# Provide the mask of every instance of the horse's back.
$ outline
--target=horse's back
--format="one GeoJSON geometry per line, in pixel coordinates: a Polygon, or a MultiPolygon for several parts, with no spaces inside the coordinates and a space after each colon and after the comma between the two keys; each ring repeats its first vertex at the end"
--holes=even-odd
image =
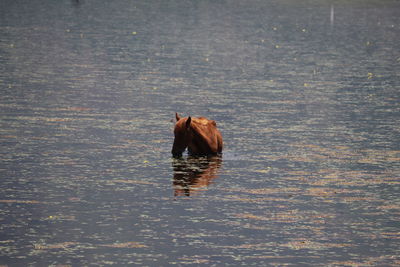
{"type": "Polygon", "coordinates": [[[213,147],[213,153],[221,153],[223,148],[223,142],[222,135],[218,129],[217,126],[216,122],[214,120],[210,120],[204,117],[199,117],[199,122],[204,126],[205,126],[207,132],[214,145],[210,144],[211,147],[213,147]],[[216,143],[216,148],[215,146],[216,143]]]}
{"type": "Polygon", "coordinates": [[[202,117],[197,117],[199,118],[195,118],[194,121],[196,123],[199,125],[204,126],[215,125],[216,127],[216,125],[215,121],[207,119],[208,118],[202,117]]]}

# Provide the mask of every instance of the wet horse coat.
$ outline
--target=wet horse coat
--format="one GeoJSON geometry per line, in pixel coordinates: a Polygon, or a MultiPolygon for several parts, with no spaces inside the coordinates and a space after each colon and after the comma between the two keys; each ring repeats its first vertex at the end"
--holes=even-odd
{"type": "Polygon", "coordinates": [[[176,113],[176,121],[174,132],[175,137],[171,153],[175,156],[181,156],[181,155],[187,147],[190,155],[214,155],[222,152],[223,144],[222,136],[218,129],[217,130],[216,122],[203,117],[195,118],[188,117],[182,118],[176,113]]]}

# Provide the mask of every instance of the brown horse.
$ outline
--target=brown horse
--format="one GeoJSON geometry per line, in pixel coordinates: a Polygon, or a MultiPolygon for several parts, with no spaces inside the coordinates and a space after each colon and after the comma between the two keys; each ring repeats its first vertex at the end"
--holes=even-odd
{"type": "Polygon", "coordinates": [[[187,147],[189,154],[197,156],[202,155],[214,155],[222,152],[223,144],[222,136],[216,126],[216,122],[203,117],[195,118],[188,117],[182,118],[176,112],[176,121],[174,132],[175,137],[172,149],[172,153],[174,157],[180,157],[187,147]]]}

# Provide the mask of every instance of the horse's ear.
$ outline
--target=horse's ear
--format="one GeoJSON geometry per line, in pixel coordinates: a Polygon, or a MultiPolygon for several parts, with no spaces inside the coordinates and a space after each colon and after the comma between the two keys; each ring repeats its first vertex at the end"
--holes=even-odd
{"type": "Polygon", "coordinates": [[[186,128],[189,129],[190,127],[191,121],[191,117],[189,116],[186,122],[186,128]]]}
{"type": "Polygon", "coordinates": [[[176,115],[176,120],[179,121],[180,119],[180,117],[176,111],[175,117],[176,115]]]}

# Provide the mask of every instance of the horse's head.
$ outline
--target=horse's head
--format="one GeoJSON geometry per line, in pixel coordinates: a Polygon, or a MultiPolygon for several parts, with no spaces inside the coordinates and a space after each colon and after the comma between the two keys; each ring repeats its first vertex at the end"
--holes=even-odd
{"type": "Polygon", "coordinates": [[[190,116],[186,118],[182,118],[176,113],[176,122],[174,130],[174,134],[175,136],[173,146],[171,151],[174,157],[180,157],[184,151],[188,146],[188,145],[191,141],[192,137],[191,129],[190,131],[191,118],[190,116]]]}

